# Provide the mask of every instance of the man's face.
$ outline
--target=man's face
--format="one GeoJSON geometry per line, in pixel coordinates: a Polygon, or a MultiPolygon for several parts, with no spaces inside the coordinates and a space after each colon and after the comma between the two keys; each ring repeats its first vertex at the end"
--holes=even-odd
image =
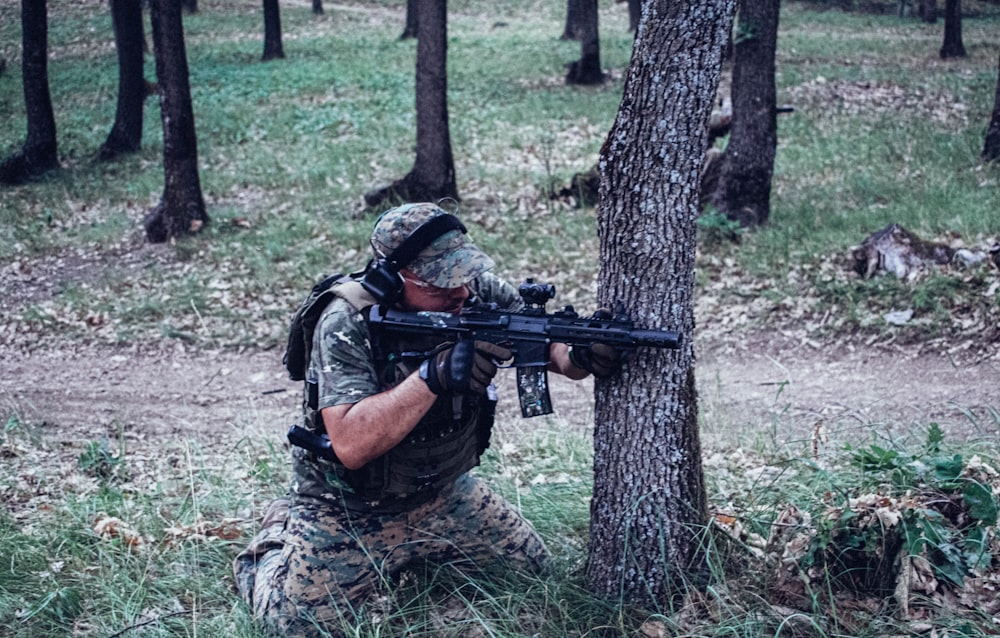
{"type": "Polygon", "coordinates": [[[445,312],[456,315],[460,313],[470,294],[468,287],[463,285],[457,288],[440,288],[422,281],[406,268],[400,271],[404,281],[402,296],[399,303],[404,310],[417,311],[445,312]]]}

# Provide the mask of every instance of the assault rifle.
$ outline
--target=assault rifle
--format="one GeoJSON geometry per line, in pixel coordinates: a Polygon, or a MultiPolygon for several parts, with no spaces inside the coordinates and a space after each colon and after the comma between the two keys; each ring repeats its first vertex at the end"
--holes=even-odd
{"type": "Polygon", "coordinates": [[[637,328],[622,310],[609,317],[582,318],[570,305],[550,314],[545,311],[545,304],[556,295],[554,285],[537,283],[528,278],[518,289],[526,307],[519,311],[500,310],[494,304],[478,303],[465,308],[459,315],[440,312],[413,312],[375,305],[368,310],[368,319],[372,330],[382,330],[397,334],[432,335],[454,342],[467,339],[487,341],[509,348],[513,354],[512,367],[517,368],[517,384],[522,416],[526,418],[552,413],[546,370],[549,360],[549,345],[554,342],[564,343],[572,347],[587,347],[596,343],[606,343],[625,353],[644,347],[678,349],[682,337],[678,332],[637,328]]]}

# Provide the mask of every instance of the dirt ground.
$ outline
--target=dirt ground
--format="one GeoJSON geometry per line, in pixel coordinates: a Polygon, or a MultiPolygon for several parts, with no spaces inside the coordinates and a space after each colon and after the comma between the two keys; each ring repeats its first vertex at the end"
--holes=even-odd
{"type": "MultiPolygon", "coordinates": [[[[805,441],[821,430],[834,439],[850,441],[875,426],[884,426],[890,436],[919,436],[930,422],[938,422],[948,437],[998,437],[1000,431],[1000,359],[974,363],[958,363],[947,356],[919,354],[902,349],[878,351],[822,348],[752,335],[736,341],[697,342],[697,372],[705,445],[748,445],[765,433],[773,443],[805,441]]],[[[107,437],[115,441],[122,432],[131,445],[155,447],[185,439],[196,440],[209,449],[221,450],[245,436],[260,437],[281,446],[284,430],[297,418],[300,386],[286,379],[278,350],[199,352],[179,342],[157,351],[68,344],[29,353],[10,348],[0,352],[0,410],[12,413],[51,443],[73,448],[107,437]]],[[[518,429],[555,424],[559,427],[588,428],[592,417],[592,390],[589,382],[573,383],[551,379],[556,416],[521,421],[510,371],[501,373],[501,424],[518,429]]]]}

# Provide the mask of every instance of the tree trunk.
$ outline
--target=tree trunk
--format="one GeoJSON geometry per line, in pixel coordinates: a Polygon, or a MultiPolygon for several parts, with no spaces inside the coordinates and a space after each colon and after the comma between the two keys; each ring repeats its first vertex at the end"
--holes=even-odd
{"type": "Polygon", "coordinates": [[[278,0],[263,0],[264,25],[265,29],[264,48],[262,57],[262,61],[267,61],[279,58],[284,58],[282,43],[282,36],[280,18],[280,10],[278,0]]]}
{"type": "Polygon", "coordinates": [[[920,16],[924,23],[932,24],[937,21],[937,0],[920,0],[920,16]]]}
{"type": "Polygon", "coordinates": [[[960,0],[946,0],[945,4],[944,27],[944,38],[940,53],[942,59],[958,57],[966,57],[966,51],[962,40],[961,21],[961,11],[960,0]]]}
{"type": "Polygon", "coordinates": [[[731,89],[733,110],[729,141],[722,159],[718,185],[712,199],[713,206],[743,227],[764,225],[769,217],[769,204],[777,139],[776,120],[775,58],[779,13],[779,0],[739,0],[737,37],[734,46],[734,58],[731,89]]]}
{"type": "Polygon", "coordinates": [[[324,11],[323,7],[322,0],[312,0],[312,11],[314,15],[323,15],[324,11]]]}
{"type": "Polygon", "coordinates": [[[365,199],[368,206],[374,208],[389,202],[435,201],[444,198],[458,199],[454,163],[450,139],[447,102],[447,0],[422,0],[419,4],[415,92],[416,96],[416,160],[413,169],[403,178],[386,187],[366,194],[365,199]]]}
{"type": "Polygon", "coordinates": [[[583,0],[567,0],[566,5],[566,16],[563,33],[560,38],[563,40],[582,40],[582,8],[583,0]]]}
{"type": "Polygon", "coordinates": [[[144,222],[148,241],[156,243],[198,232],[209,221],[202,194],[198,169],[197,143],[181,14],[180,0],[150,0],[150,8],[157,77],[160,90],[160,105],[163,134],[165,186],[160,204],[147,215],[144,222]]]}
{"type": "Polygon", "coordinates": [[[404,31],[400,36],[401,40],[418,37],[418,28],[419,0],[407,0],[406,5],[406,15],[404,31]]]}
{"type": "Polygon", "coordinates": [[[694,324],[693,305],[695,234],[700,175],[707,137],[706,124],[715,100],[723,48],[733,14],[733,0],[646,0],[617,117],[601,153],[601,200],[598,221],[601,254],[598,305],[612,307],[619,302],[638,325],[681,330],[684,337],[680,351],[639,350],[618,376],[596,382],[594,482],[587,573],[589,588],[610,600],[647,604],[666,613],[667,603],[682,585],[703,577],[704,555],[698,544],[708,522],[697,418],[693,341],[694,324]]]}
{"type": "Polygon", "coordinates": [[[996,161],[1000,160],[1000,60],[998,60],[998,78],[991,120],[986,135],[982,157],[984,161],[996,161]]]}
{"type": "Polygon", "coordinates": [[[23,91],[25,102],[27,126],[27,135],[21,151],[0,163],[0,183],[18,184],[58,167],[56,129],[47,73],[47,8],[45,0],[22,0],[22,38],[23,54],[22,61],[23,91]]]}
{"type": "MultiPolygon", "coordinates": [[[[181,0],[181,4],[184,10],[189,13],[194,13],[198,12],[198,7],[197,0],[181,0]]],[[[155,0],[149,0],[150,4],[155,0]]]]}
{"type": "Polygon", "coordinates": [[[577,0],[579,4],[578,38],[581,43],[581,58],[569,64],[569,68],[566,78],[567,84],[584,85],[593,85],[602,83],[605,79],[600,62],[600,50],[597,0],[577,0]]]}
{"type": "Polygon", "coordinates": [[[629,31],[636,31],[641,18],[642,0],[627,0],[629,15],[629,31]]]}
{"type": "Polygon", "coordinates": [[[110,5],[118,59],[119,77],[117,106],[114,124],[106,140],[100,149],[99,156],[101,160],[109,160],[123,153],[135,152],[140,149],[143,129],[143,108],[147,92],[143,68],[144,33],[140,0],[111,0],[110,5]]]}

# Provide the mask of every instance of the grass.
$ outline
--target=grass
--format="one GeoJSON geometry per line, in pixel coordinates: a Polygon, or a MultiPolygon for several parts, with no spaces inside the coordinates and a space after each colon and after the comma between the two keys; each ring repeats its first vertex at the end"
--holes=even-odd
{"type": "MultiPolygon", "coordinates": [[[[317,277],[364,264],[373,216],[360,210],[361,194],[408,171],[413,161],[413,41],[397,41],[403,18],[399,2],[328,3],[326,16],[313,18],[306,3],[282,6],[286,60],[260,64],[262,26],[257,3],[202,0],[200,13],[185,18],[203,183],[213,223],[202,236],[165,247],[144,246],[139,222],[162,192],[160,123],[155,101],[148,102],[142,152],[106,165],[94,160],[115,113],[116,67],[105,3],[50,0],[50,77],[63,168],[36,183],[0,190],[0,273],[38,273],[52,288],[26,289],[11,278],[16,304],[0,303],[4,339],[19,345],[71,339],[108,343],[181,340],[203,346],[271,347],[283,343],[286,318],[317,277]]],[[[1000,168],[977,163],[996,83],[997,4],[970,2],[978,16],[963,23],[967,60],[937,60],[942,27],[884,15],[819,10],[821,5],[783,3],[778,58],[779,100],[797,108],[780,119],[771,225],[742,235],[740,245],[704,238],[699,259],[699,288],[712,288],[721,304],[745,306],[753,321],[803,324],[829,312],[813,336],[849,341],[899,335],[951,345],[960,335],[987,336],[1000,303],[990,270],[942,271],[913,282],[857,279],[846,274],[846,256],[865,235],[894,221],[927,238],[959,237],[973,247],[1000,237],[996,207],[1000,168]],[[909,327],[886,325],[882,314],[905,308],[915,313],[909,327]]],[[[5,407],[0,449],[6,469],[0,481],[0,620],[13,636],[262,636],[232,592],[230,564],[266,501],[288,482],[286,453],[241,442],[219,457],[184,441],[153,456],[117,441],[93,440],[80,455],[44,448],[40,434],[5,407]],[[95,531],[112,517],[128,528],[95,531]]],[[[558,2],[449,2],[449,108],[464,220],[509,278],[532,276],[557,284],[560,302],[592,308],[598,260],[595,214],[546,197],[593,164],[616,112],[631,43],[624,4],[602,8],[602,60],[614,79],[603,87],[583,89],[563,85],[564,64],[578,57],[578,44],[557,41],[563,18],[558,2]]],[[[704,600],[645,613],[594,599],[583,588],[591,471],[590,441],[555,426],[498,438],[482,472],[535,523],[557,557],[555,573],[537,580],[506,573],[471,582],[445,568],[428,573],[431,585],[400,582],[390,612],[362,619],[358,636],[432,635],[442,623],[494,636],[691,635],[887,635],[912,629],[879,610],[862,609],[815,586],[809,611],[787,615],[766,599],[769,573],[754,562],[750,536],[711,535],[705,547],[713,570],[704,600]]],[[[713,508],[735,514],[745,530],[764,537],[787,503],[822,518],[828,494],[860,496],[883,486],[853,463],[859,450],[887,449],[915,464],[926,456],[925,430],[868,424],[843,425],[856,448],[814,451],[815,440],[777,440],[789,418],[778,391],[772,421],[733,441],[732,416],[705,410],[707,479],[713,508]]],[[[0,154],[16,150],[24,138],[17,3],[0,3],[0,55],[9,62],[0,84],[0,154]]],[[[953,609],[928,621],[933,630],[951,635],[987,635],[996,628],[972,611],[953,609]]],[[[996,463],[996,412],[968,415],[989,448],[967,441],[951,452],[996,463]]]]}
{"type": "MultiPolygon", "coordinates": [[[[776,563],[761,553],[777,516],[792,504],[817,523],[818,532],[797,560],[832,560],[824,551],[876,542],[870,527],[850,525],[872,513],[863,504],[865,497],[885,499],[884,508],[913,517],[924,511],[900,504],[920,492],[954,500],[953,476],[927,470],[964,464],[1000,464],[994,437],[979,442],[946,442],[934,425],[898,435],[871,425],[847,447],[829,445],[804,454],[804,442],[773,440],[756,449],[742,448],[705,452],[710,505],[720,523],[704,540],[710,567],[703,593],[662,609],[645,611],[594,598],[583,586],[592,457],[589,436],[553,421],[531,433],[501,428],[481,472],[532,520],[554,554],[553,572],[539,578],[497,570],[472,579],[447,565],[417,567],[387,589],[379,605],[347,621],[350,634],[359,637],[453,635],[531,636],[653,635],[753,636],[782,634],[790,624],[809,635],[876,636],[907,631],[908,624],[841,594],[825,600],[822,589],[844,590],[836,581],[813,580],[813,600],[795,614],[775,601],[776,563]],[[723,532],[731,515],[741,531],[723,532]],[[843,527],[823,526],[823,520],[844,521],[843,527]],[[840,511],[852,512],[852,517],[827,518],[840,511]]],[[[254,446],[250,437],[231,447],[222,459],[183,442],[151,454],[115,442],[94,441],[76,460],[37,449],[30,426],[10,418],[0,444],[11,470],[0,479],[0,491],[11,505],[0,514],[0,616],[12,638],[41,636],[226,635],[248,638],[264,635],[232,592],[231,560],[254,529],[253,515],[288,481],[286,452],[254,446]]],[[[925,617],[939,631],[963,631],[962,636],[992,636],[987,613],[930,599],[921,608],[936,611],[925,617]]],[[[927,514],[924,537],[964,542],[959,530],[927,514]]],[[[978,517],[996,517],[996,499],[984,501],[967,474],[978,517]]],[[[985,549],[987,560],[996,561],[1000,546],[985,549]]],[[[951,564],[943,561],[940,579],[951,564]]]]}

